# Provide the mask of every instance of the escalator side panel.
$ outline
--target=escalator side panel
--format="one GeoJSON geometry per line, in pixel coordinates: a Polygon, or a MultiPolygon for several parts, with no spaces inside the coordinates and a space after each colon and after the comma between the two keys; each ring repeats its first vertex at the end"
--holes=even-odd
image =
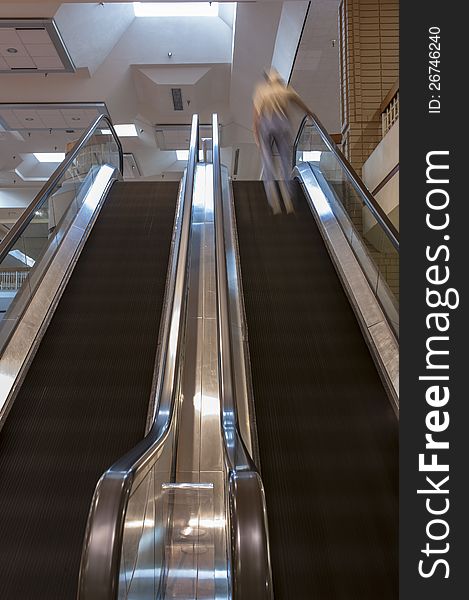
{"type": "Polygon", "coordinates": [[[394,599],[398,597],[397,557],[398,472],[397,421],[349,303],[336,274],[316,224],[299,187],[295,201],[295,214],[273,216],[268,206],[262,183],[237,181],[233,183],[260,453],[262,475],[266,492],[275,597],[281,599],[394,599]]]}
{"type": "Polygon", "coordinates": [[[0,435],[0,597],[10,600],[44,598],[62,600],[75,598],[84,531],[93,492],[100,475],[117,459],[137,443],[144,435],[152,381],[178,188],[178,183],[139,183],[118,182],[113,185],[66,288],[0,435]]]}

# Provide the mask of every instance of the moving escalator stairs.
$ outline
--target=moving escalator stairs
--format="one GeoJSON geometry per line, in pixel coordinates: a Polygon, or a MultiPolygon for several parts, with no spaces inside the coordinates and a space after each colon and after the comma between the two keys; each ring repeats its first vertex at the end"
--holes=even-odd
{"type": "Polygon", "coordinates": [[[277,600],[366,600],[395,600],[398,596],[397,554],[398,512],[398,423],[352,310],[299,185],[296,192],[294,214],[272,215],[261,182],[235,181],[233,185],[259,447],[261,472],[265,488],[269,528],[274,594],[277,600]]]}
{"type": "Polygon", "coordinates": [[[79,567],[86,522],[94,489],[101,474],[144,436],[153,375],[178,190],[178,182],[115,182],[111,189],[0,433],[0,599],[5,600],[72,600],[76,597],[79,567]]]}

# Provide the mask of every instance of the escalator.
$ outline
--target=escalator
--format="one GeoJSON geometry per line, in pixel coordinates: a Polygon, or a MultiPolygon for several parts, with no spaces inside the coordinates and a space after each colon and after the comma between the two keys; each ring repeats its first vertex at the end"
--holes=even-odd
{"type": "Polygon", "coordinates": [[[53,315],[0,431],[0,597],[10,600],[24,598],[72,599],[76,597],[80,561],[88,514],[96,483],[104,471],[144,437],[148,420],[150,399],[155,376],[155,364],[179,187],[177,182],[131,182],[115,181],[110,189],[53,315]]]}
{"type": "Polygon", "coordinates": [[[246,319],[260,469],[265,488],[274,594],[276,598],[395,599],[398,595],[398,421],[362,333],[301,186],[296,182],[293,214],[272,215],[262,183],[257,181],[234,181],[233,191],[246,319]]]}

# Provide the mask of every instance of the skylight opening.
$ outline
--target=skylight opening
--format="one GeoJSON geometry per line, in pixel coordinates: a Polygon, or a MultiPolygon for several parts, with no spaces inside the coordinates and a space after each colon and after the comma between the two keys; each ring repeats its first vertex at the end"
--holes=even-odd
{"type": "MultiPolygon", "coordinates": [[[[138,135],[136,127],[133,123],[131,124],[120,124],[114,125],[114,129],[119,137],[137,137],[138,135]]],[[[100,133],[110,135],[111,133],[111,129],[102,129],[100,133]]]]}
{"type": "Polygon", "coordinates": [[[169,3],[151,2],[133,2],[134,11],[135,17],[214,17],[218,16],[218,2],[173,2],[169,3]]]}
{"type": "Polygon", "coordinates": [[[64,160],[65,156],[65,153],[33,153],[35,157],[39,162],[44,163],[60,163],[64,160]]]}

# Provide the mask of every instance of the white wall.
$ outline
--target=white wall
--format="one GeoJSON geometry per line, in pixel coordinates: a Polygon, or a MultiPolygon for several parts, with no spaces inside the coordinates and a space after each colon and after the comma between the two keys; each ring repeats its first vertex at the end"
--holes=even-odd
{"type": "Polygon", "coordinates": [[[0,209],[7,208],[26,208],[34,198],[40,190],[40,186],[36,187],[18,188],[4,188],[0,189],[0,209]]]}
{"type": "Polygon", "coordinates": [[[70,54],[76,68],[84,67],[88,69],[90,74],[94,73],[110,52],[135,17],[132,3],[119,3],[114,4],[104,3],[104,7],[95,1],[89,4],[63,4],[57,12],[54,18],[67,49],[70,54]]]}
{"type": "Polygon", "coordinates": [[[289,79],[302,29],[308,6],[308,2],[300,1],[283,2],[281,17],[276,38],[274,53],[272,61],[272,67],[276,69],[285,81],[289,79]]]}
{"type": "MultiPolygon", "coordinates": [[[[369,190],[373,191],[385,178],[399,162],[399,121],[397,121],[387,133],[364,164],[362,172],[363,181],[369,190]]],[[[399,204],[399,173],[397,172],[376,195],[376,199],[387,214],[391,213],[399,204]]]]}

